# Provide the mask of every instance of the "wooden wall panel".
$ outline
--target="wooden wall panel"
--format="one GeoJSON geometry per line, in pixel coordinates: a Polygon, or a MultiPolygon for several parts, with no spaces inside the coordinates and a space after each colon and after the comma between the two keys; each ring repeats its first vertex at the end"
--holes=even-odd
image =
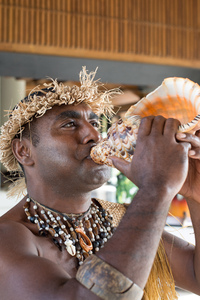
{"type": "Polygon", "coordinates": [[[200,68],[200,21],[198,17],[200,13],[200,0],[0,0],[0,51],[5,51],[67,56],[141,62],[184,66],[200,68]]]}

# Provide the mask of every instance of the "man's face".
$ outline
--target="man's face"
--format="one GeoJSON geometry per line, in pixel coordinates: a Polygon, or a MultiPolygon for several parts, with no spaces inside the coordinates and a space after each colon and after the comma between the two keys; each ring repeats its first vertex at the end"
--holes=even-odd
{"type": "Polygon", "coordinates": [[[101,138],[98,129],[98,118],[89,107],[83,104],[76,105],[78,106],[70,105],[55,106],[42,117],[37,119],[36,124],[36,129],[39,136],[39,142],[36,147],[32,146],[31,152],[35,163],[34,167],[38,175],[43,183],[60,190],[69,188],[87,192],[100,186],[108,180],[110,176],[110,168],[105,165],[98,165],[92,161],[89,154],[91,149],[101,138]]]}

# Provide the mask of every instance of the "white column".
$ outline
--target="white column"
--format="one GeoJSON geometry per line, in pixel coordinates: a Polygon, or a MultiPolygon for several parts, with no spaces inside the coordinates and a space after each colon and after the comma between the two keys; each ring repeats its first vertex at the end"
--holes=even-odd
{"type": "Polygon", "coordinates": [[[1,116],[1,121],[0,119],[1,126],[8,118],[8,110],[12,110],[15,105],[22,99],[25,97],[26,84],[26,80],[18,80],[13,77],[0,77],[0,84],[1,94],[0,98],[1,116]]]}
{"type": "MultiPolygon", "coordinates": [[[[24,80],[17,80],[16,78],[12,77],[0,77],[0,111],[1,109],[0,116],[0,126],[6,121],[8,120],[9,111],[13,109],[16,104],[22,99],[25,97],[26,93],[26,81],[24,80]]],[[[0,168],[3,173],[4,169],[2,165],[0,165],[0,168]]],[[[0,205],[0,209],[3,204],[3,201],[1,201],[0,205]]],[[[0,174],[0,184],[1,182],[1,172],[0,174]]],[[[1,198],[2,200],[2,196],[1,194],[1,198]]]]}

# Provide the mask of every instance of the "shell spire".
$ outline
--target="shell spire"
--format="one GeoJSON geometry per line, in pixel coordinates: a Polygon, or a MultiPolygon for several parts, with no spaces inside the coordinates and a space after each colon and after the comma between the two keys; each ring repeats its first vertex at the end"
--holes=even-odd
{"type": "Polygon", "coordinates": [[[143,98],[137,103],[129,108],[125,115],[125,118],[118,121],[112,124],[108,131],[107,138],[103,139],[98,145],[92,148],[91,153],[91,158],[97,163],[110,165],[110,161],[106,159],[113,154],[128,161],[131,161],[136,143],[138,130],[141,118],[152,115],[156,116],[161,115],[167,118],[174,118],[179,120],[181,124],[178,129],[178,132],[188,132],[193,134],[200,129],[200,86],[187,78],[171,77],[165,79],[160,86],[143,98]]]}

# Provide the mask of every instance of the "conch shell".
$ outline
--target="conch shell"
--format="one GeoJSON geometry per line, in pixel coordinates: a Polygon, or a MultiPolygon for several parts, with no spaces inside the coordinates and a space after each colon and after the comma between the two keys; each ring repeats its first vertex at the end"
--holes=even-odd
{"type": "Polygon", "coordinates": [[[93,147],[90,154],[92,159],[99,164],[105,164],[112,166],[109,160],[107,160],[108,157],[114,155],[129,161],[131,161],[136,144],[138,129],[140,124],[141,118],[152,115],[156,116],[161,115],[167,118],[174,118],[179,120],[181,124],[178,130],[180,132],[188,132],[194,134],[200,127],[200,86],[188,79],[175,77],[173,78],[166,78],[159,87],[142,99],[136,104],[130,107],[123,120],[121,119],[111,125],[107,133],[107,138],[103,139],[97,146],[93,147]]]}

